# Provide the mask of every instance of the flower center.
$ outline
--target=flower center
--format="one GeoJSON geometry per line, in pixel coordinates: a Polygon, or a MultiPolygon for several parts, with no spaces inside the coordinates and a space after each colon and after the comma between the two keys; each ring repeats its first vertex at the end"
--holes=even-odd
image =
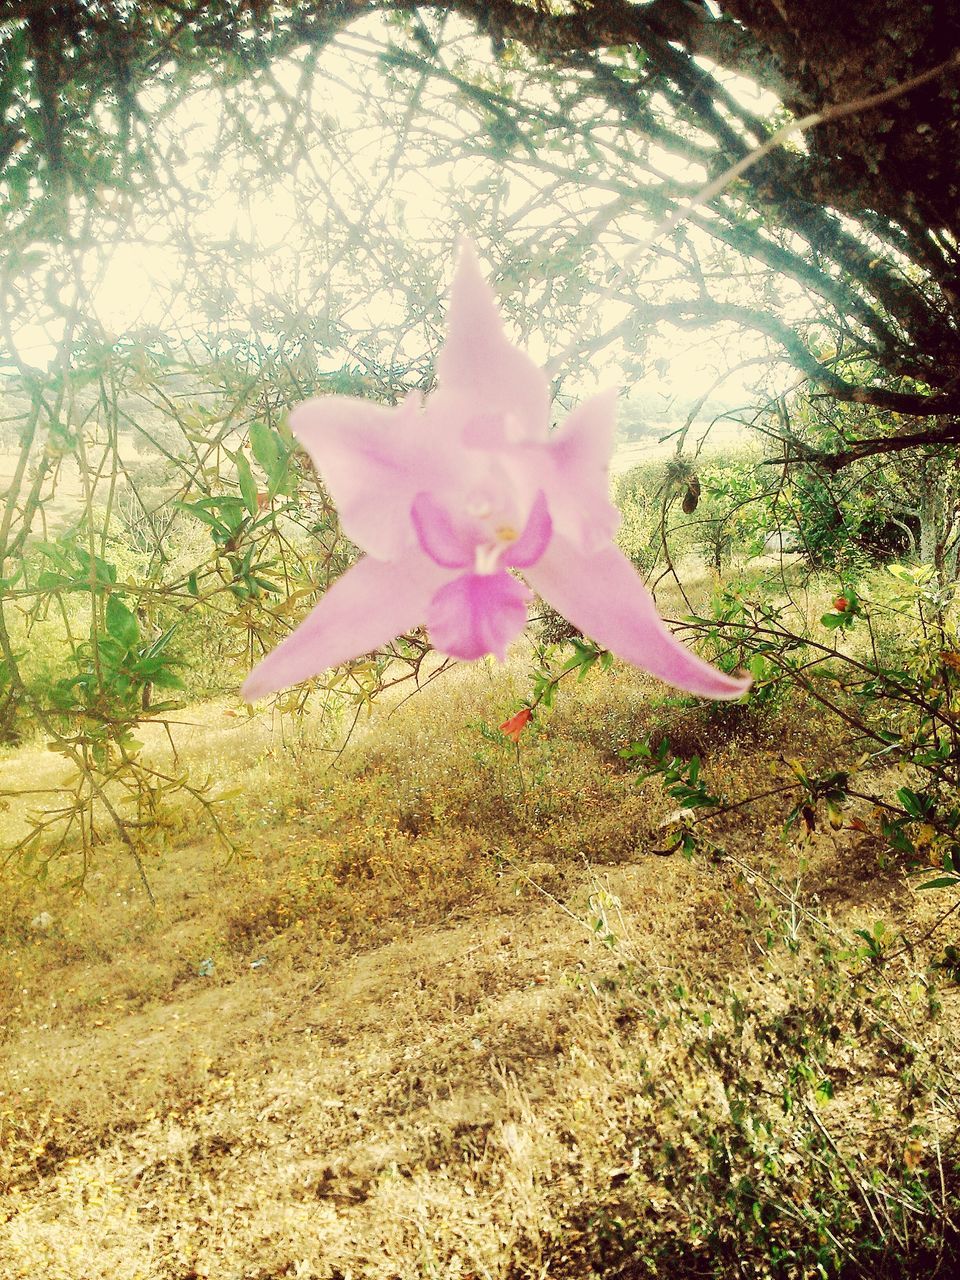
{"type": "Polygon", "coordinates": [[[501,556],[506,546],[516,541],[520,536],[520,532],[510,518],[509,510],[503,509],[511,505],[498,485],[485,485],[476,488],[468,494],[464,507],[465,513],[474,524],[476,541],[474,549],[475,573],[485,575],[499,572],[501,556]]]}
{"type": "Polygon", "coordinates": [[[520,537],[520,533],[513,525],[503,524],[497,526],[492,532],[492,536],[477,544],[475,550],[475,574],[491,574],[499,571],[499,561],[504,548],[515,541],[520,537]]]}

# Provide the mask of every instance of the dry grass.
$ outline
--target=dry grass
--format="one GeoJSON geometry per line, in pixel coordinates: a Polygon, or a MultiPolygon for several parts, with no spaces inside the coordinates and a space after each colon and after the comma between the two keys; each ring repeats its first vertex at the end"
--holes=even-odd
{"type": "MultiPolygon", "coordinates": [[[[850,930],[884,916],[900,928],[919,928],[931,910],[894,871],[881,875],[854,832],[819,837],[803,851],[782,845],[775,802],[730,819],[717,836],[764,877],[778,862],[785,878],[767,884],[727,863],[650,857],[670,805],[654,781],[638,789],[616,752],[631,739],[656,731],[704,756],[716,786],[735,796],[769,783],[784,747],[813,759],[835,748],[806,708],[767,725],[661,701],[653,682],[621,670],[565,690],[515,753],[483,733],[513,712],[528,685],[522,659],[503,669],[461,669],[396,711],[365,724],[335,771],[318,725],[286,739],[267,717],[248,721],[221,705],[192,709],[178,735],[182,757],[243,791],[225,806],[238,851],[232,859],[195,831],[196,814],[172,812],[149,872],[160,906],[151,911],[121,853],[105,849],[80,900],[5,874],[0,1065],[0,1274],[13,1280],[142,1280],[467,1277],[816,1274],[771,1258],[785,1240],[845,1229],[847,1242],[872,1228],[863,1201],[897,1240],[895,1191],[949,1209],[956,1113],[943,1084],[957,1068],[953,988],[937,994],[921,948],[876,974],[843,955],[850,930]],[[747,1171],[781,1217],[754,1221],[732,1193],[747,1171]],[[830,896],[833,915],[811,924],[797,880],[830,896]],[[905,1143],[917,1142],[917,1175],[904,1191],[905,1143]],[[768,1132],[751,1111],[749,1134],[735,1117],[760,1098],[768,1132]],[[808,1104],[840,1154],[814,1142],[808,1104]],[[775,1092],[792,1079],[798,1103],[787,1115],[775,1092]],[[817,1072],[833,1081],[834,1099],[816,1104],[817,1072]]],[[[59,762],[29,750],[3,758],[4,784],[54,776],[59,762]]],[[[934,1209],[909,1219],[916,1248],[939,1228],[934,1209]]],[[[860,1273],[885,1274],[872,1254],[860,1273]]]]}

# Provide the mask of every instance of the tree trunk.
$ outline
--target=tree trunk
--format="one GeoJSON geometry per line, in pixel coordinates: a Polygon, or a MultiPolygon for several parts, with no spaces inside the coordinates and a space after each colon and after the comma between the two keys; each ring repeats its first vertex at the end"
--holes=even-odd
{"type": "Polygon", "coordinates": [[[921,563],[933,567],[938,587],[944,588],[954,581],[957,575],[958,495],[957,462],[940,454],[923,458],[919,465],[920,492],[918,507],[920,526],[920,540],[919,555],[921,563]]]}

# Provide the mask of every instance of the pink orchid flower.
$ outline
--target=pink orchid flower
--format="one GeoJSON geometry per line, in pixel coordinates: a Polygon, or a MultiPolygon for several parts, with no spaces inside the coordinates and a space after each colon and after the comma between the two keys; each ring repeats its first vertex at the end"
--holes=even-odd
{"type": "Polygon", "coordinates": [[[711,698],[729,699],[741,696],[751,681],[728,676],[696,656],[669,631],[629,561],[612,543],[620,518],[609,497],[608,466],[613,444],[616,391],[601,393],[575,409],[556,433],[550,434],[548,377],[505,337],[495,300],[469,244],[463,244],[452,287],[446,341],[437,363],[438,387],[423,403],[414,395],[394,410],[347,397],[329,396],[307,402],[290,414],[291,429],[310,455],[337,506],[343,531],[368,553],[331,586],[302,624],[255,668],[242,687],[246,700],[259,698],[370,651],[425,621],[434,648],[467,661],[491,653],[501,659],[525,626],[531,593],[512,571],[584,633],[622,658],[679,688],[711,698]]]}

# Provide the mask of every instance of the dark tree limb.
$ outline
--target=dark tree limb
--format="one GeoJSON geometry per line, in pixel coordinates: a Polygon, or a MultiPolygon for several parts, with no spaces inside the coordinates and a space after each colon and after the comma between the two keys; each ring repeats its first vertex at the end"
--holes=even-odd
{"type": "Polygon", "coordinates": [[[935,429],[891,436],[867,438],[850,442],[846,448],[835,452],[819,450],[794,439],[785,440],[788,447],[786,459],[775,459],[776,465],[800,461],[813,464],[832,474],[869,457],[892,454],[929,447],[960,444],[960,417],[943,422],[935,429]]]}

